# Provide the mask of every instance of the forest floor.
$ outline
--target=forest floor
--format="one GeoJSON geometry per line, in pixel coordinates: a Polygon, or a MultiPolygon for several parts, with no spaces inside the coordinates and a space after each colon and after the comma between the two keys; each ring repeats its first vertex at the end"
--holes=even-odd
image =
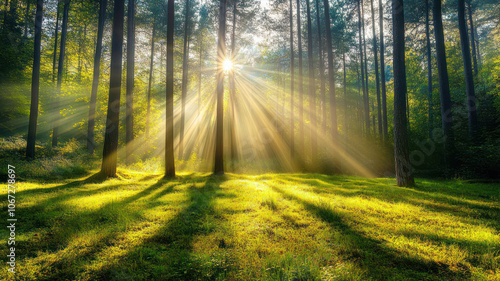
{"type": "MultiPolygon", "coordinates": [[[[394,178],[369,179],[347,176],[330,176],[315,174],[267,174],[255,176],[228,174],[224,176],[196,173],[182,173],[173,180],[164,180],[160,173],[147,173],[121,169],[117,178],[104,180],[93,174],[73,178],[52,180],[22,180],[16,184],[16,280],[465,280],[500,280],[500,184],[475,183],[457,180],[452,181],[418,180],[415,188],[396,188],[394,178]]],[[[0,195],[3,217],[7,214],[7,196],[4,188],[0,195]]],[[[3,264],[0,279],[14,279],[3,264]]],[[[8,230],[2,226],[0,234],[6,245],[8,230]]],[[[0,252],[4,259],[9,252],[4,245],[0,252]]]]}

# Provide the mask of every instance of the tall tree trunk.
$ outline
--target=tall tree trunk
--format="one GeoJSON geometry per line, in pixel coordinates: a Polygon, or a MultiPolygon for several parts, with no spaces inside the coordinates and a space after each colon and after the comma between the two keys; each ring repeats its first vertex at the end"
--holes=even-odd
{"type": "Polygon", "coordinates": [[[63,72],[63,66],[65,53],[67,28],[70,0],[65,0],[63,16],[60,51],[58,66],[57,85],[57,91],[55,97],[54,108],[55,112],[54,117],[53,131],[52,142],[52,147],[56,147],[58,142],[59,119],[60,119],[59,97],[61,93],[62,78],[63,72]]]}
{"type": "Polygon", "coordinates": [[[377,99],[377,112],[378,130],[379,136],[382,136],[382,120],[381,101],[380,84],[379,75],[378,54],[377,39],[375,27],[375,14],[374,9],[373,0],[370,0],[371,8],[372,22],[373,44],[373,48],[375,64],[375,68],[377,99]]]}
{"type": "MultiPolygon", "coordinates": [[[[234,171],[234,162],[236,159],[236,149],[235,128],[236,130],[235,121],[235,106],[236,92],[235,75],[234,66],[229,73],[230,77],[229,76],[230,82],[230,94],[231,106],[230,127],[231,137],[230,141],[231,163],[234,171]]],[[[233,22],[231,38],[231,61],[234,63],[236,56],[235,51],[236,45],[235,39],[236,41],[235,34],[236,28],[237,6],[238,1],[233,0],[233,22]]]]}
{"type": "Polygon", "coordinates": [[[310,118],[310,123],[311,125],[310,132],[311,152],[312,160],[314,160],[317,154],[317,149],[316,126],[316,99],[315,80],[314,75],[313,52],[312,29],[311,23],[310,0],[306,0],[307,23],[308,41],[308,57],[309,77],[308,88],[309,92],[310,118]]]}
{"type": "Polygon", "coordinates": [[[363,59],[364,61],[363,44],[363,38],[362,34],[363,30],[363,22],[361,10],[361,0],[357,0],[358,18],[359,40],[359,47],[361,67],[361,81],[363,93],[364,116],[365,124],[365,128],[368,135],[369,133],[370,127],[369,112],[368,99],[368,95],[365,83],[365,71],[364,64],[363,59]]]}
{"type": "Polygon", "coordinates": [[[295,147],[294,140],[295,142],[294,135],[294,129],[295,125],[294,116],[294,51],[293,40],[294,42],[293,35],[293,7],[292,0],[289,0],[289,10],[290,16],[289,20],[290,24],[290,72],[291,79],[290,86],[290,147],[291,151],[290,152],[293,159],[294,153],[294,145],[295,147]]]}
{"type": "Polygon", "coordinates": [[[371,131],[370,124],[370,104],[369,83],[369,79],[368,66],[367,68],[368,62],[367,52],[366,45],[365,26],[364,9],[363,0],[360,0],[361,4],[362,33],[363,45],[364,62],[365,84],[366,94],[364,102],[365,113],[365,117],[368,125],[366,129],[366,133],[369,135],[371,134],[370,129],[371,131]]]}
{"type": "Polygon", "coordinates": [[[337,140],[338,131],[336,106],[335,95],[335,78],[334,73],[332,44],[331,31],[330,21],[329,4],[328,0],[323,0],[324,7],[325,23],[325,28],[327,44],[328,63],[329,81],[330,106],[332,137],[335,143],[337,140]]]}
{"type": "Polygon", "coordinates": [[[117,158],[119,121],[121,83],[122,61],[123,30],[124,20],[124,0],[114,0],[114,10],[112,30],[110,80],[109,94],[106,127],[104,139],[103,159],[101,172],[108,177],[114,177],[116,174],[117,158]]]}
{"type": "Polygon", "coordinates": [[[345,135],[347,138],[348,130],[348,117],[347,119],[348,113],[348,107],[347,94],[346,75],[346,67],[345,50],[342,55],[343,69],[343,76],[344,104],[344,117],[345,135]]]}
{"type": "Polygon", "coordinates": [[[381,73],[381,87],[382,109],[382,116],[383,120],[382,124],[383,128],[383,140],[385,143],[388,139],[388,126],[387,113],[386,92],[386,88],[385,65],[385,57],[384,34],[384,28],[383,24],[384,16],[382,1],[383,0],[379,0],[379,18],[380,40],[380,51],[381,73]]]}
{"type": "Polygon", "coordinates": [[[132,161],[131,155],[133,150],[132,143],[134,139],[133,128],[133,103],[135,67],[135,0],[128,0],[127,25],[127,61],[126,84],[126,145],[125,149],[126,155],[126,163],[130,164],[132,161]]]}
{"type": "Polygon", "coordinates": [[[394,51],[393,59],[394,77],[394,135],[395,157],[395,162],[397,185],[406,187],[415,185],[412,168],[409,159],[409,150],[408,143],[406,111],[405,107],[407,90],[405,67],[405,37],[403,0],[392,0],[394,51]]]}
{"type": "Polygon", "coordinates": [[[174,148],[174,128],[173,107],[174,85],[174,65],[173,67],[174,59],[174,0],[168,0],[167,5],[167,43],[166,66],[166,125],[165,148],[165,178],[171,178],[175,177],[174,148]]]}
{"type": "Polygon", "coordinates": [[[37,122],[39,102],[39,80],[40,68],[41,46],[42,27],[43,13],[43,0],[37,0],[37,4],[35,22],[35,36],[34,45],[33,68],[32,75],[31,96],[31,100],[29,122],[28,134],[27,141],[26,156],[29,160],[35,157],[35,146],[36,138],[37,122]]]}
{"type": "Polygon", "coordinates": [[[184,30],[183,53],[183,68],[181,92],[181,112],[180,123],[179,154],[179,159],[183,159],[183,153],[184,155],[183,149],[184,137],[185,115],[186,95],[188,83],[188,72],[189,62],[188,64],[189,56],[189,35],[190,37],[189,25],[190,1],[186,0],[185,20],[184,25],[184,30]]]}
{"type": "Polygon", "coordinates": [[[226,55],[226,17],[226,0],[220,0],[219,13],[218,47],[217,52],[217,67],[216,78],[217,84],[216,88],[217,98],[216,123],[216,133],[214,174],[219,175],[224,174],[223,151],[223,110],[224,88],[224,78],[223,65],[226,55]]]}
{"type": "Polygon", "coordinates": [[[458,0],[458,16],[459,28],[463,58],[465,76],[466,88],[467,99],[468,117],[469,138],[475,143],[477,142],[477,136],[478,126],[476,106],[476,101],[473,77],[473,73],[471,59],[471,50],[470,50],[465,11],[465,0],[458,0]]]}
{"type": "Polygon", "coordinates": [[[447,66],[444,33],[442,21],[441,0],[433,0],[433,13],[434,27],[436,42],[437,61],[439,77],[441,108],[442,125],[445,141],[444,145],[445,147],[445,153],[444,157],[446,166],[450,168],[453,163],[454,141],[454,137],[452,117],[452,107],[447,66]]]}
{"type": "Polygon", "coordinates": [[[304,151],[304,125],[303,102],[303,71],[302,48],[302,40],[301,27],[300,4],[300,0],[297,0],[297,26],[298,44],[299,66],[299,79],[298,83],[299,101],[299,123],[298,146],[298,150],[302,152],[304,151]]]}
{"type": "Polygon", "coordinates": [[[475,76],[477,76],[479,71],[479,69],[477,57],[475,34],[475,27],[473,21],[473,15],[472,0],[468,0],[468,14],[470,25],[470,44],[472,48],[472,55],[474,67],[474,72],[475,76]]]}
{"type": "Polygon", "coordinates": [[[319,75],[321,83],[320,89],[321,101],[322,107],[321,105],[322,115],[322,131],[326,133],[326,124],[327,120],[326,113],[326,100],[325,85],[324,66],[323,47],[323,43],[321,31],[320,19],[319,0],[315,0],[316,14],[317,25],[318,33],[318,47],[319,69],[319,75]]]}
{"type": "Polygon", "coordinates": [[[152,84],[153,80],[154,64],[154,49],[155,41],[156,21],[156,17],[154,17],[153,21],[153,25],[151,43],[151,53],[150,57],[151,57],[149,73],[148,91],[147,96],[147,104],[146,125],[146,131],[145,129],[146,136],[146,140],[149,141],[150,137],[150,124],[151,92],[152,84]]]}
{"type": "Polygon", "coordinates": [[[426,31],[427,57],[428,79],[428,130],[429,138],[432,138],[433,122],[433,104],[432,93],[433,89],[432,76],[432,56],[431,52],[430,31],[429,8],[429,0],[425,0],[426,4],[426,31]]]}
{"type": "Polygon", "coordinates": [[[54,39],[55,37],[54,46],[53,58],[52,71],[52,82],[55,82],[56,72],[56,68],[57,48],[58,38],[59,20],[60,0],[58,0],[57,8],[56,13],[57,14],[56,19],[56,24],[54,32],[54,39]]]}
{"type": "Polygon", "coordinates": [[[107,0],[100,0],[99,4],[100,4],[97,39],[95,52],[94,59],[93,80],[89,108],[88,128],[87,133],[87,152],[93,154],[95,147],[94,135],[95,119],[96,105],[98,88],[100,72],[100,64],[102,48],[102,40],[106,16],[107,0]]]}
{"type": "MultiPolygon", "coordinates": [[[[198,100],[197,111],[197,116],[199,121],[201,121],[201,101],[202,81],[202,71],[203,73],[202,65],[203,51],[203,47],[202,36],[200,36],[199,41],[199,48],[200,52],[199,53],[199,74],[198,93],[198,97],[197,102],[198,100]]],[[[198,135],[200,135],[201,129],[201,127],[198,123],[198,135]]]]}

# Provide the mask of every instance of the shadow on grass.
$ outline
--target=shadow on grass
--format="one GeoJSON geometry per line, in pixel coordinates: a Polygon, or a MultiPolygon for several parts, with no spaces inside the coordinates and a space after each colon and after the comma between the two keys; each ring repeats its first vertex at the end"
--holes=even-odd
{"type": "Polygon", "coordinates": [[[467,271],[459,273],[452,271],[448,265],[433,262],[429,262],[406,256],[402,253],[398,252],[383,245],[382,242],[368,237],[362,233],[355,230],[346,223],[342,217],[328,206],[317,205],[304,200],[289,192],[276,186],[272,186],[273,190],[279,192],[286,198],[297,201],[305,207],[305,209],[330,225],[341,237],[343,246],[339,249],[341,255],[355,262],[372,277],[378,280],[384,280],[417,279],[429,278],[431,274],[437,276],[441,276],[445,279],[464,279],[470,277],[470,272],[467,271]]]}

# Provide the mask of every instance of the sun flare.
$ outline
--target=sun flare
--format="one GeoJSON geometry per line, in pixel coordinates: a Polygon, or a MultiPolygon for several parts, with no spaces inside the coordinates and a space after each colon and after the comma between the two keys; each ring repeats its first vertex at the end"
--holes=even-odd
{"type": "Polygon", "coordinates": [[[227,59],[225,61],[224,59],[223,66],[223,70],[224,72],[228,72],[233,70],[233,62],[231,60],[227,59]]]}

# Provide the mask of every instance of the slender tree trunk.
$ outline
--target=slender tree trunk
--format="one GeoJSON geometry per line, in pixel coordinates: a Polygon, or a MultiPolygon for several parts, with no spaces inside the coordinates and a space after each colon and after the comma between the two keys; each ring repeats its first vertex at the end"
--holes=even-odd
{"type": "Polygon", "coordinates": [[[314,73],[313,52],[312,30],[310,6],[309,0],[306,0],[307,25],[308,39],[308,57],[309,77],[308,88],[309,92],[308,94],[309,98],[310,112],[310,140],[311,144],[312,160],[314,160],[317,154],[317,149],[316,126],[316,94],[314,73]]]}
{"type": "Polygon", "coordinates": [[[358,18],[359,40],[359,47],[361,67],[361,81],[363,93],[364,114],[365,124],[365,128],[368,135],[369,133],[370,123],[369,116],[368,99],[368,95],[365,83],[365,70],[363,60],[364,60],[363,47],[363,38],[362,34],[363,30],[362,26],[363,22],[361,10],[361,0],[357,0],[358,18]]]}
{"type": "Polygon", "coordinates": [[[346,75],[346,66],[345,53],[344,51],[342,55],[343,69],[343,76],[344,104],[344,119],[345,125],[344,123],[345,129],[345,135],[347,138],[348,130],[348,117],[347,119],[348,113],[348,107],[347,94],[346,75]]]}
{"type": "Polygon", "coordinates": [[[431,52],[430,31],[429,8],[429,0],[426,0],[426,31],[427,57],[428,79],[428,130],[429,138],[433,139],[432,138],[433,124],[433,102],[432,93],[433,89],[432,78],[432,56],[431,52]]]}
{"type": "Polygon", "coordinates": [[[183,155],[184,153],[183,148],[184,138],[185,114],[186,96],[188,80],[188,72],[189,62],[188,64],[189,56],[189,35],[190,37],[189,25],[190,1],[186,0],[185,20],[184,25],[183,55],[183,68],[181,92],[181,112],[180,123],[179,154],[179,159],[183,159],[183,155]]]}
{"type": "Polygon", "coordinates": [[[166,126],[165,149],[165,178],[171,178],[175,177],[174,148],[174,128],[173,107],[174,85],[174,65],[173,67],[174,59],[174,0],[168,0],[167,5],[167,41],[166,70],[166,126]]]}
{"type": "Polygon", "coordinates": [[[414,181],[412,168],[409,159],[409,154],[407,128],[407,121],[405,111],[406,96],[407,92],[405,65],[405,40],[404,19],[403,0],[392,0],[393,17],[394,57],[393,61],[394,75],[394,134],[395,160],[397,185],[406,187],[415,185],[414,181]]]}
{"type": "Polygon", "coordinates": [[[375,27],[375,15],[373,1],[375,0],[370,0],[371,8],[372,21],[373,43],[373,48],[375,64],[375,68],[377,99],[377,112],[378,130],[379,136],[382,136],[382,122],[381,99],[380,86],[379,71],[378,54],[377,39],[375,27]]]}
{"type": "Polygon", "coordinates": [[[110,80],[109,95],[106,127],[104,139],[103,159],[101,172],[108,177],[114,177],[116,174],[117,158],[119,121],[121,83],[122,61],[123,30],[124,20],[124,0],[114,0],[114,10],[112,30],[110,80]]]}
{"type": "Polygon", "coordinates": [[[476,106],[476,101],[473,77],[473,73],[471,59],[471,52],[469,44],[469,40],[467,32],[467,27],[465,11],[465,0],[458,0],[458,14],[459,30],[461,39],[461,43],[463,58],[465,77],[467,98],[468,118],[469,138],[475,143],[477,143],[477,136],[478,126],[476,106]]]}
{"type": "Polygon", "coordinates": [[[295,125],[294,116],[294,51],[293,40],[294,42],[293,35],[293,7],[292,0],[289,0],[289,10],[290,16],[289,20],[290,24],[290,70],[291,68],[290,74],[291,78],[290,87],[290,147],[291,151],[290,152],[293,159],[294,153],[294,145],[295,147],[294,140],[295,142],[294,135],[294,129],[295,125]]]}
{"type": "MultiPolygon", "coordinates": [[[[230,90],[231,110],[230,125],[231,137],[230,142],[231,140],[231,163],[234,171],[234,162],[236,159],[236,148],[235,129],[236,131],[235,120],[236,87],[235,80],[235,73],[234,66],[230,73],[230,90]]],[[[237,6],[238,1],[233,0],[233,22],[231,38],[231,61],[234,63],[236,57],[235,50],[236,46],[235,41],[236,40],[235,35],[236,28],[237,6]]]]}
{"type": "Polygon", "coordinates": [[[132,161],[131,155],[133,150],[132,143],[134,139],[133,128],[134,121],[133,120],[133,103],[135,67],[135,0],[128,0],[127,25],[127,63],[126,86],[126,145],[125,149],[126,153],[126,163],[130,164],[132,161]]]}
{"type": "Polygon", "coordinates": [[[477,76],[479,71],[479,69],[477,57],[475,34],[475,29],[473,21],[472,0],[468,0],[468,14],[470,25],[470,45],[472,49],[472,55],[474,67],[474,72],[475,76],[477,76]]]}
{"type": "Polygon", "coordinates": [[[155,41],[156,21],[156,17],[154,17],[153,21],[153,25],[151,43],[151,53],[150,57],[151,57],[149,73],[148,91],[147,96],[147,104],[146,125],[146,140],[149,141],[150,137],[150,124],[151,92],[152,84],[153,80],[154,64],[154,49],[155,41]]]}
{"type": "Polygon", "coordinates": [[[55,82],[56,74],[56,66],[57,48],[58,38],[59,20],[60,0],[58,0],[57,8],[56,13],[57,14],[56,19],[56,24],[54,32],[54,39],[55,37],[54,46],[53,58],[52,71],[52,80],[53,84],[55,82]]]}
{"type": "Polygon", "coordinates": [[[370,124],[370,105],[369,82],[369,75],[367,65],[368,65],[367,48],[366,50],[367,43],[366,45],[365,26],[364,9],[363,0],[359,0],[361,3],[361,18],[362,30],[363,48],[364,60],[364,64],[365,84],[366,94],[364,102],[365,114],[366,124],[368,125],[366,129],[366,133],[369,135],[371,134],[370,129],[371,131],[370,124]]]}
{"type": "MultiPolygon", "coordinates": [[[[198,124],[201,120],[201,101],[202,81],[202,76],[203,68],[202,70],[203,47],[202,36],[200,36],[199,40],[200,44],[199,46],[200,50],[199,55],[199,74],[198,93],[198,101],[197,110],[198,124]]],[[[201,126],[199,124],[198,127],[198,135],[200,135],[201,126]]]]}
{"type": "Polygon", "coordinates": [[[326,113],[326,100],[325,85],[324,68],[323,45],[322,35],[321,32],[319,2],[319,0],[315,0],[316,11],[316,15],[318,34],[318,47],[319,69],[319,75],[321,83],[320,89],[321,101],[322,107],[321,105],[322,115],[322,131],[326,133],[326,124],[327,120],[326,113]]]}
{"type": "Polygon", "coordinates": [[[26,157],[29,159],[33,159],[35,156],[35,146],[36,138],[37,122],[39,102],[39,80],[40,68],[41,46],[42,29],[43,11],[43,0],[37,0],[37,4],[35,22],[35,30],[34,53],[32,77],[31,94],[31,100],[29,122],[28,135],[27,140],[26,157]]]}
{"type": "Polygon", "coordinates": [[[449,168],[453,165],[454,139],[452,116],[452,107],[447,66],[445,46],[443,25],[442,21],[441,0],[433,0],[433,11],[434,29],[436,40],[437,63],[438,67],[441,107],[442,127],[445,140],[444,144],[445,148],[445,153],[444,157],[446,166],[449,168]]]}
{"type": "Polygon", "coordinates": [[[59,58],[58,66],[57,85],[57,90],[55,98],[54,107],[55,112],[54,117],[53,131],[52,142],[52,147],[56,147],[58,142],[59,119],[60,119],[59,97],[61,93],[62,78],[63,72],[63,65],[64,61],[66,40],[67,28],[69,9],[70,0],[66,0],[64,6],[63,19],[61,37],[60,53],[59,58]]]}
{"type": "Polygon", "coordinates": [[[100,64],[102,48],[102,41],[106,15],[107,0],[100,0],[100,7],[98,23],[98,30],[96,46],[94,58],[93,80],[89,108],[88,128],[87,133],[87,149],[88,153],[93,154],[95,147],[94,135],[95,119],[96,105],[100,71],[100,64]]]}
{"type": "Polygon", "coordinates": [[[384,29],[383,24],[384,16],[383,9],[382,0],[379,0],[379,18],[380,40],[380,51],[381,73],[381,87],[382,109],[382,116],[383,120],[382,124],[383,128],[383,140],[385,143],[388,139],[388,126],[387,113],[386,92],[386,88],[385,65],[385,57],[384,34],[384,29]]]}
{"type": "Polygon", "coordinates": [[[217,66],[216,79],[217,83],[216,90],[217,95],[216,128],[216,140],[215,155],[214,174],[219,175],[224,174],[223,151],[223,110],[224,88],[224,78],[223,65],[226,55],[225,45],[226,45],[226,0],[220,0],[219,13],[218,47],[217,52],[217,66]]]}
{"type": "Polygon", "coordinates": [[[337,140],[338,131],[337,118],[336,106],[335,95],[335,78],[333,62],[332,41],[331,34],[330,17],[329,4],[328,0],[323,0],[324,7],[326,40],[327,40],[328,67],[329,77],[329,86],[330,102],[330,106],[332,137],[335,143],[337,140]]]}
{"type": "Polygon", "coordinates": [[[300,4],[300,0],[297,0],[297,25],[298,45],[299,67],[299,79],[298,83],[299,101],[299,123],[298,146],[298,151],[304,151],[304,125],[303,102],[303,71],[302,48],[302,40],[301,27],[300,4]]]}

